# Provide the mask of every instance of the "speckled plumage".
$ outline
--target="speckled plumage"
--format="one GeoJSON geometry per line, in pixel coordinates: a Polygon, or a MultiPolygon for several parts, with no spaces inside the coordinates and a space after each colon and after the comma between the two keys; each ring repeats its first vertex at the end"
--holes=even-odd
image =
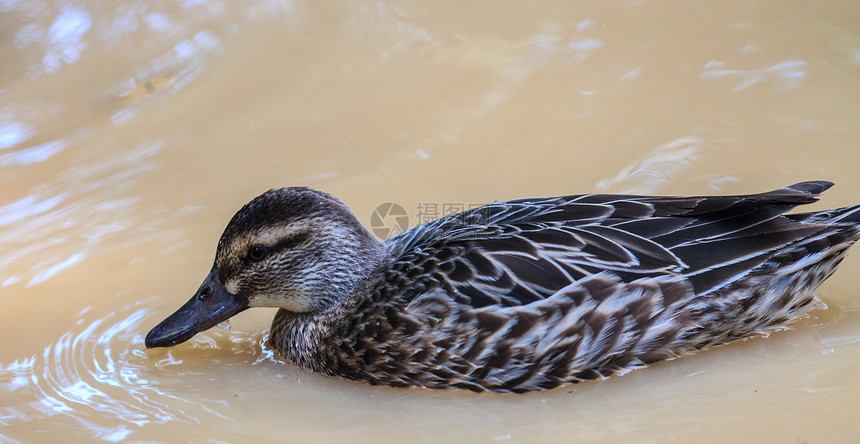
{"type": "Polygon", "coordinates": [[[816,288],[830,275],[860,234],[860,206],[821,212],[783,215],[795,206],[816,201],[816,195],[833,185],[828,182],[805,182],[767,193],[743,196],[679,197],[592,195],[526,199],[497,203],[421,225],[381,243],[376,241],[341,202],[324,193],[304,188],[273,190],[258,197],[237,213],[221,238],[215,264],[226,287],[255,306],[281,306],[272,324],[270,341],[277,352],[303,368],[374,384],[518,392],[552,388],[562,384],[599,378],[741,338],[783,324],[813,307],[816,288]],[[244,251],[272,226],[285,235],[278,245],[288,245],[260,264],[249,264],[244,251]],[[301,286],[301,303],[291,302],[297,309],[277,303],[278,292],[294,292],[301,286]],[[254,286],[267,279],[279,283],[264,291],[254,286]],[[289,276],[311,267],[314,271],[301,279],[289,276]]]}

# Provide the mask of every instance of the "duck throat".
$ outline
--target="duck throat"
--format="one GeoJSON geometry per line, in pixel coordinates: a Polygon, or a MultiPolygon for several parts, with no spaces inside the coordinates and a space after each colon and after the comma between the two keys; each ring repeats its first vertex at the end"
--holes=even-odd
{"type": "Polygon", "coordinates": [[[332,323],[325,317],[304,313],[296,313],[283,309],[279,309],[272,323],[269,342],[276,352],[296,365],[316,372],[329,373],[334,363],[334,356],[326,345],[334,329],[332,323]]]}
{"type": "Polygon", "coordinates": [[[293,312],[282,308],[276,313],[271,326],[269,343],[279,355],[306,369],[331,375],[338,374],[339,364],[339,355],[344,339],[345,328],[356,315],[364,304],[372,300],[376,295],[375,289],[383,276],[383,270],[390,266],[390,258],[386,257],[379,260],[351,294],[338,300],[321,311],[301,313],[293,312]]]}

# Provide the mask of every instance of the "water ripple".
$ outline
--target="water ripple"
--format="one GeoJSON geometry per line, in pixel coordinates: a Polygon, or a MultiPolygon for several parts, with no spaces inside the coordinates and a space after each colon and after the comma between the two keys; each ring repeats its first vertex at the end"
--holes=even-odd
{"type": "Polygon", "coordinates": [[[798,88],[808,75],[808,63],[803,60],[784,60],[769,66],[751,70],[729,69],[724,61],[712,60],[706,64],[700,74],[700,78],[704,80],[716,80],[724,78],[732,78],[739,81],[733,88],[734,91],[741,91],[761,83],[769,83],[775,92],[788,93],[798,88]]]}
{"type": "MultiPolygon", "coordinates": [[[[94,161],[80,155],[83,161],[90,161],[89,165],[66,169],[51,182],[35,189],[32,193],[0,206],[0,246],[5,253],[0,259],[0,288],[24,281],[29,285],[39,284],[90,256],[95,251],[104,249],[105,240],[111,240],[118,246],[125,239],[144,241],[143,236],[157,226],[165,226],[166,217],[147,222],[150,226],[141,224],[139,197],[129,196],[129,190],[137,177],[155,169],[159,164],[154,158],[165,145],[161,140],[121,153],[104,153],[94,161]],[[116,233],[127,233],[118,241],[116,233]]],[[[27,150],[0,155],[0,166],[4,163],[5,156],[18,155],[27,150]]]]}
{"type": "MultiPolygon", "coordinates": [[[[152,297],[110,313],[100,318],[88,321],[82,318],[91,310],[86,308],[79,314],[81,318],[72,328],[42,350],[40,354],[23,357],[7,364],[0,363],[0,395],[5,399],[14,399],[18,402],[0,408],[0,426],[7,427],[62,416],[101,439],[116,441],[125,439],[137,429],[151,423],[175,422],[197,424],[201,421],[199,414],[193,416],[186,413],[200,407],[199,403],[194,403],[172,393],[179,382],[163,375],[153,376],[153,369],[183,363],[168,354],[153,365],[153,360],[143,348],[143,333],[146,326],[154,321],[151,311],[152,297]]],[[[214,405],[204,406],[204,410],[221,417],[219,403],[215,401],[214,405]]]]}
{"type": "Polygon", "coordinates": [[[696,163],[703,148],[703,141],[695,137],[680,137],[655,149],[643,159],[632,162],[620,171],[616,176],[602,180],[595,186],[595,191],[627,194],[648,194],[656,192],[662,185],[670,181],[672,177],[696,163]]]}

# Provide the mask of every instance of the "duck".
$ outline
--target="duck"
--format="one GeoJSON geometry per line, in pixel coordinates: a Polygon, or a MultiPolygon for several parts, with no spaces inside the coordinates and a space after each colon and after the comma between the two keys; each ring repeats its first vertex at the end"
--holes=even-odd
{"type": "Polygon", "coordinates": [[[231,218],[218,242],[213,266],[193,297],[145,335],[146,348],[174,346],[252,307],[278,307],[267,341],[279,356],[306,370],[376,385],[522,393],[607,377],[772,330],[802,316],[818,304],[816,289],[831,275],[860,235],[860,206],[788,214],[794,207],[814,202],[833,183],[811,180],[764,193],[746,195],[674,197],[601,194],[588,194],[497,202],[421,224],[381,242],[362,225],[347,205],[330,194],[302,186],[268,190],[245,205],[231,218]]]}

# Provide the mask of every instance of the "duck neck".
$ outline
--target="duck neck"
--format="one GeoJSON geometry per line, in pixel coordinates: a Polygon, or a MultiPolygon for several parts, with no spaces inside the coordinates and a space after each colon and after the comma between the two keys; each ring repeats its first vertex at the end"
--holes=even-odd
{"type": "Polygon", "coordinates": [[[319,311],[303,313],[298,313],[283,309],[279,309],[273,321],[270,332],[270,343],[277,353],[299,366],[313,371],[332,374],[337,367],[338,349],[342,341],[340,336],[346,322],[355,317],[363,303],[372,297],[374,289],[382,278],[385,269],[390,266],[392,260],[386,249],[379,249],[378,255],[368,256],[367,268],[363,278],[355,284],[351,293],[339,297],[334,303],[319,311]]]}

